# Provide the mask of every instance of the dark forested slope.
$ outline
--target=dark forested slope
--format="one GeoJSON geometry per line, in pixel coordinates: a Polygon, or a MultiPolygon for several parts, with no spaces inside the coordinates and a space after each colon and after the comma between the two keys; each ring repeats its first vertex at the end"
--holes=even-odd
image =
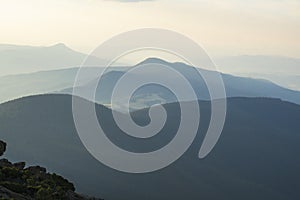
{"type": "MultiPolygon", "coordinates": [[[[6,156],[13,161],[27,161],[29,165],[36,164],[46,166],[49,170],[60,174],[74,183],[79,192],[108,199],[214,199],[252,199],[270,200],[281,199],[299,199],[300,159],[299,155],[300,149],[300,106],[276,99],[254,98],[229,98],[226,123],[221,137],[214,150],[204,159],[200,160],[197,156],[210,115],[210,102],[200,101],[201,113],[201,120],[198,135],[190,149],[177,161],[167,168],[153,173],[137,175],[127,174],[115,171],[101,164],[90,155],[83,146],[75,130],[71,109],[72,97],[67,95],[45,95],[43,96],[34,96],[20,99],[0,105],[0,137],[14,147],[7,150],[6,156]]],[[[178,105],[176,103],[164,105],[169,115],[166,125],[159,134],[148,141],[141,141],[125,136],[114,124],[110,110],[100,105],[96,106],[100,122],[111,140],[123,148],[137,152],[150,150],[161,147],[172,139],[172,134],[176,131],[180,117],[178,110],[178,105]]],[[[147,110],[141,110],[132,114],[135,120],[140,124],[146,124],[148,120],[147,110]]]]}

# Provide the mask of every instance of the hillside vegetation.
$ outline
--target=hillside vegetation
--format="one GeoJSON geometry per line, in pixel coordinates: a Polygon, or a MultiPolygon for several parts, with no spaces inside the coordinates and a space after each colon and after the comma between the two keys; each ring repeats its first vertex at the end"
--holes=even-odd
{"type": "MultiPolygon", "coordinates": [[[[74,185],[64,178],[54,173],[52,174],[47,172],[45,168],[38,166],[25,167],[25,162],[12,163],[6,159],[0,159],[0,199],[9,199],[24,200],[28,199],[47,200],[51,200],[55,199],[60,200],[82,200],[93,199],[95,198],[90,198],[84,197],[75,193],[75,189],[74,185]]],[[[3,155],[6,149],[6,143],[0,140],[0,155],[3,155]]]]}

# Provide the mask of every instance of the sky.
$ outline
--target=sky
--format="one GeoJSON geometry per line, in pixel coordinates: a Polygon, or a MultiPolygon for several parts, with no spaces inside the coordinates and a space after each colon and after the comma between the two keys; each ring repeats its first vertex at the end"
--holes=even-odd
{"type": "Polygon", "coordinates": [[[240,55],[246,54],[251,55],[279,55],[300,58],[300,0],[294,0],[176,0],[66,0],[0,0],[0,43],[42,46],[47,46],[59,43],[64,43],[68,46],[79,51],[88,53],[104,41],[117,34],[135,29],[148,27],[169,29],[184,34],[203,46],[210,55],[217,56],[240,55]]]}

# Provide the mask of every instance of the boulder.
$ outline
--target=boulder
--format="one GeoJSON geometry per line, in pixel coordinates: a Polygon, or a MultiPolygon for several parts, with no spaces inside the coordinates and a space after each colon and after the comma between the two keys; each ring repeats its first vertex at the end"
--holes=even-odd
{"type": "Polygon", "coordinates": [[[18,163],[14,163],[13,166],[20,170],[23,170],[24,169],[26,164],[24,163],[26,162],[16,162],[18,163]]]}
{"type": "Polygon", "coordinates": [[[0,156],[2,156],[6,150],[6,143],[0,140],[0,156]]]}
{"type": "Polygon", "coordinates": [[[11,162],[6,159],[0,159],[0,167],[12,167],[13,165],[11,162]]]}

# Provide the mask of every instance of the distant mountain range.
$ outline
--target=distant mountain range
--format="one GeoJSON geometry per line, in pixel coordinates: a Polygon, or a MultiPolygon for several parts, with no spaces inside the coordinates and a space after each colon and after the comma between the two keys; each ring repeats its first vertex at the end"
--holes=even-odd
{"type": "MultiPolygon", "coordinates": [[[[73,86],[78,70],[78,68],[69,68],[67,69],[53,70],[47,71],[43,71],[32,73],[13,75],[9,75],[0,77],[0,103],[14,99],[22,97],[31,95],[42,94],[60,91],[73,86]]],[[[97,77],[95,76],[89,76],[80,80],[83,84],[88,82],[92,79],[97,77]]],[[[91,67],[87,69],[86,68],[87,74],[91,75],[97,70],[91,67]]],[[[117,68],[116,66],[115,70],[122,70],[122,68],[117,68]]]]}
{"type": "MultiPolygon", "coordinates": [[[[73,50],[62,43],[47,47],[41,46],[42,47],[28,46],[11,45],[5,44],[0,44],[0,58],[1,76],[5,75],[14,74],[26,73],[40,71],[55,69],[59,69],[75,67],[79,67],[85,59],[87,55],[73,50]]],[[[101,65],[104,61],[101,59],[96,57],[92,57],[89,61],[89,65],[101,65]]]]}
{"type": "MultiPolygon", "coordinates": [[[[12,74],[30,73],[40,71],[63,69],[76,67],[80,66],[87,56],[86,54],[75,51],[66,46],[65,44],[60,43],[52,46],[26,46],[6,44],[0,44],[0,65],[1,71],[0,76],[12,74]]],[[[267,79],[286,88],[300,91],[300,59],[281,56],[255,55],[243,55],[237,56],[217,57],[213,59],[217,65],[219,70],[225,73],[238,76],[267,79]]],[[[89,65],[93,66],[94,65],[100,66],[105,62],[104,58],[93,57],[89,59],[89,65]]],[[[124,67],[126,64],[122,64],[124,67]]]]}
{"type": "Polygon", "coordinates": [[[291,74],[295,74],[295,71],[299,73],[296,75],[300,75],[300,70],[299,72],[300,64],[300,58],[295,58],[280,56],[255,55],[241,55],[239,56],[230,56],[221,58],[217,58],[215,61],[220,68],[226,69],[231,71],[240,72],[251,73],[255,72],[265,74],[286,74],[284,75],[291,74]]]}
{"type": "Polygon", "coordinates": [[[218,67],[218,69],[225,73],[233,74],[239,76],[259,78],[266,79],[271,81],[284,87],[300,91],[300,58],[295,58],[280,56],[254,55],[242,55],[240,56],[230,56],[219,58],[214,59],[218,67]]]}
{"type": "MultiPolygon", "coordinates": [[[[205,82],[201,75],[205,75],[209,77],[214,77],[211,75],[218,72],[199,69],[201,76],[194,67],[181,63],[170,63],[160,59],[154,58],[149,58],[133,67],[141,66],[148,63],[150,67],[144,68],[144,72],[141,74],[136,74],[129,71],[111,71],[103,75],[100,80],[96,94],[96,102],[107,105],[110,105],[113,89],[119,80],[126,74],[126,76],[130,76],[130,80],[142,80],[151,77],[163,80],[168,79],[174,85],[181,90],[185,90],[184,86],[173,77],[165,74],[159,68],[151,69],[151,64],[159,64],[167,66],[177,71],[185,77],[191,84],[199,100],[210,100],[210,95],[205,82]]],[[[269,81],[258,79],[239,77],[226,74],[221,74],[224,82],[227,97],[263,97],[278,98],[295,103],[300,104],[300,92],[281,87],[269,81]]],[[[154,84],[139,88],[131,98],[131,109],[140,109],[144,107],[148,107],[154,104],[164,104],[178,101],[172,92],[161,86],[154,84]]],[[[94,80],[78,88],[80,90],[84,93],[91,90],[98,80],[94,80]]],[[[72,88],[62,90],[62,93],[72,94],[72,88]]],[[[125,105],[117,105],[122,110],[125,105]]],[[[92,101],[94,99],[88,99],[92,101]]]]}
{"type": "MultiPolygon", "coordinates": [[[[175,200],[188,199],[209,199],[216,200],[220,199],[267,200],[295,200],[300,198],[299,183],[300,158],[298,154],[300,150],[300,106],[295,104],[276,99],[260,98],[229,98],[227,117],[222,135],[214,150],[205,159],[201,160],[197,157],[210,117],[210,103],[206,101],[198,101],[201,108],[201,120],[198,135],[191,147],[180,159],[165,169],[152,173],[138,175],[118,172],[103,165],[94,159],[83,146],[76,132],[72,115],[72,97],[68,95],[43,95],[23,98],[6,103],[0,105],[0,138],[8,142],[13,148],[8,149],[6,155],[12,161],[26,161],[30,165],[41,165],[64,176],[74,183],[79,192],[90,195],[103,197],[105,199],[153,199],[160,200],[171,199],[175,200]]],[[[168,114],[168,119],[165,126],[159,134],[154,137],[142,142],[126,135],[117,127],[112,118],[111,110],[101,105],[96,105],[96,109],[100,123],[110,139],[116,144],[125,149],[136,152],[142,152],[162,147],[172,139],[178,127],[180,116],[177,103],[164,105],[168,114]]],[[[146,108],[132,113],[133,118],[140,124],[147,124],[149,120],[146,108]]],[[[82,99],[83,103],[88,104],[92,103],[82,99]]]]}
{"type": "MultiPolygon", "coordinates": [[[[13,75],[0,77],[0,103],[25,96],[57,92],[62,93],[71,94],[78,68],[45,71],[28,74],[13,75]]],[[[300,104],[300,92],[284,88],[266,80],[240,77],[230,75],[226,74],[222,74],[228,98],[229,97],[265,97],[278,98],[295,103],[300,104]]],[[[132,79],[140,79],[144,76],[153,76],[171,80],[180,88],[184,89],[176,80],[172,80],[171,76],[166,76],[158,71],[145,70],[144,74],[138,76],[133,73],[127,71],[132,67],[111,67],[102,77],[96,95],[96,102],[107,105],[110,104],[112,90],[117,81],[126,73],[130,75],[132,79]]],[[[149,85],[138,90],[131,99],[131,107],[134,109],[139,109],[159,103],[160,104],[175,102],[177,98],[169,91],[156,85],[149,85]]],[[[160,59],[154,58],[149,58],[139,64],[145,64],[158,63],[169,66],[184,75],[193,87],[197,94],[199,100],[208,100],[210,97],[206,85],[201,77],[194,68],[183,63],[170,63],[160,59]]],[[[82,90],[89,91],[92,83],[94,83],[98,77],[99,71],[103,71],[105,68],[95,68],[91,67],[84,69],[86,75],[80,82],[82,86],[82,90]]],[[[208,74],[217,72],[204,70],[200,69],[201,73],[208,74]]],[[[119,109],[124,109],[121,104],[119,109]]]]}

